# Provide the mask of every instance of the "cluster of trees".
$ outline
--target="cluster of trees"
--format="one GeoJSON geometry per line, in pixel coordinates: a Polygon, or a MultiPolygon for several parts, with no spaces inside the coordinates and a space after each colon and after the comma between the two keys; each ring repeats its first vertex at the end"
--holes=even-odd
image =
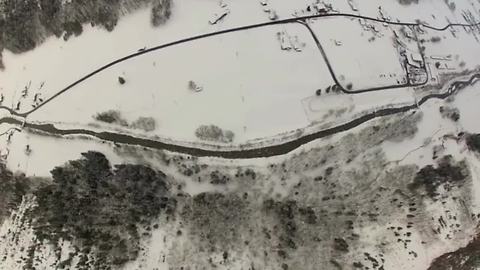
{"type": "Polygon", "coordinates": [[[198,127],[196,131],[195,132],[196,137],[202,140],[209,141],[228,143],[233,142],[234,138],[234,134],[232,131],[228,130],[223,130],[219,127],[214,125],[203,125],[199,127],[198,127]]]}
{"type": "Polygon", "coordinates": [[[398,0],[399,3],[403,5],[418,4],[419,0],[398,0]]]}
{"type": "Polygon", "coordinates": [[[182,219],[187,222],[188,230],[192,240],[196,239],[199,243],[199,245],[205,247],[206,250],[214,250],[219,249],[227,250],[235,246],[242,240],[242,233],[245,225],[250,217],[250,213],[248,207],[248,202],[235,194],[225,194],[212,192],[198,194],[189,199],[181,212],[182,219]]]}
{"type": "Polygon", "coordinates": [[[424,167],[418,171],[414,179],[413,183],[409,184],[409,188],[412,190],[416,190],[422,186],[429,197],[434,198],[438,195],[437,189],[441,186],[447,189],[452,186],[461,182],[469,175],[466,169],[466,165],[464,162],[460,162],[457,164],[452,164],[452,156],[445,156],[438,162],[438,166],[436,168],[432,165],[428,165],[424,167]]]}
{"type": "Polygon", "coordinates": [[[456,108],[454,108],[446,106],[442,106],[439,108],[440,114],[441,112],[442,117],[447,118],[455,122],[457,122],[460,118],[460,111],[456,108]]]}
{"type": "Polygon", "coordinates": [[[136,129],[140,129],[149,132],[155,130],[156,126],[156,120],[151,117],[140,117],[136,120],[130,124],[126,119],[124,119],[119,111],[111,110],[99,113],[93,118],[98,121],[110,124],[114,124],[119,125],[124,127],[128,127],[136,129]]]}
{"type": "Polygon", "coordinates": [[[120,111],[110,110],[109,111],[98,113],[98,114],[94,116],[94,119],[98,121],[110,124],[116,124],[122,126],[128,126],[128,122],[122,117],[120,111]]]}
{"type": "Polygon", "coordinates": [[[473,270],[477,270],[480,266],[480,236],[476,234],[475,238],[468,243],[467,246],[463,247],[451,252],[443,254],[432,261],[429,268],[426,270],[448,270],[452,269],[473,270]]]}
{"type": "MultiPolygon", "coordinates": [[[[73,35],[79,35],[83,32],[82,24],[89,23],[93,25],[99,25],[111,32],[117,24],[120,14],[124,8],[135,8],[140,6],[145,3],[152,3],[152,16],[151,21],[153,25],[157,26],[167,21],[171,13],[171,0],[137,0],[133,1],[119,0],[73,0],[69,1],[57,0],[2,0],[0,3],[0,43],[7,49],[15,53],[20,53],[33,49],[47,37],[53,35],[67,39],[73,35]]],[[[0,55],[2,50],[0,46],[0,55]]]]}
{"type": "Polygon", "coordinates": [[[154,26],[159,26],[163,24],[170,18],[171,14],[171,0],[154,0],[153,3],[152,13],[151,17],[151,21],[154,26]]]}
{"type": "Polygon", "coordinates": [[[479,153],[480,153],[480,134],[471,134],[467,136],[466,140],[467,146],[468,146],[470,150],[475,151],[479,153]]]}
{"type": "Polygon", "coordinates": [[[454,1],[450,0],[444,0],[445,3],[449,8],[452,12],[456,10],[456,5],[454,1]]]}
{"type": "Polygon", "coordinates": [[[153,118],[149,117],[140,117],[132,123],[131,122],[130,126],[135,129],[140,129],[148,132],[152,131],[156,129],[156,122],[153,118]]]}
{"type": "MultiPolygon", "coordinates": [[[[277,231],[275,227],[271,234],[275,234],[278,238],[280,242],[278,254],[281,258],[287,258],[287,250],[296,250],[298,246],[297,241],[298,226],[297,221],[301,221],[303,224],[312,225],[316,225],[318,220],[314,208],[308,207],[300,207],[295,200],[288,200],[276,201],[272,199],[269,199],[264,202],[263,209],[268,214],[273,214],[280,225],[277,231]]],[[[269,232],[266,236],[269,240],[272,236],[269,232]]]]}
{"type": "MultiPolygon", "coordinates": [[[[452,0],[444,0],[445,3],[452,12],[456,10],[456,5],[454,1],[452,0]]],[[[403,5],[418,4],[419,2],[419,0],[398,0],[399,3],[403,5]]]]}
{"type": "Polygon", "coordinates": [[[10,212],[14,209],[21,203],[23,196],[27,194],[31,189],[33,184],[31,180],[27,178],[22,174],[15,174],[8,170],[4,164],[0,162],[0,224],[2,223],[3,219],[9,216],[10,212]]]}
{"type": "Polygon", "coordinates": [[[40,27],[38,26],[43,18],[39,15],[38,10],[40,8],[36,1],[27,1],[5,0],[0,2],[0,43],[6,48],[15,53],[19,53],[25,51],[33,49],[36,45],[37,41],[42,37],[42,32],[40,27]]]}
{"type": "Polygon", "coordinates": [[[82,153],[83,159],[71,161],[62,167],[58,167],[51,171],[53,178],[53,183],[39,189],[34,192],[37,198],[38,205],[35,211],[35,224],[37,237],[41,240],[47,240],[56,245],[60,239],[70,240],[78,250],[85,254],[91,253],[95,254],[98,269],[105,265],[119,265],[136,258],[140,250],[139,243],[141,235],[139,225],[147,226],[163,212],[169,214],[175,209],[176,201],[170,195],[163,173],[141,165],[122,165],[112,168],[108,160],[103,154],[95,152],[82,153]]]}

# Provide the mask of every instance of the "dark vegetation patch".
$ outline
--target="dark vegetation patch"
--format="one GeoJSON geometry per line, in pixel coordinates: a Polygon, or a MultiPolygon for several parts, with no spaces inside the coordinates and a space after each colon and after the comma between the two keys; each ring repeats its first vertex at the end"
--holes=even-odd
{"type": "Polygon", "coordinates": [[[450,11],[454,12],[456,9],[456,5],[454,1],[452,0],[444,0],[445,4],[447,5],[450,10],[450,11]]]}
{"type": "Polygon", "coordinates": [[[426,193],[430,198],[434,198],[439,195],[437,191],[440,186],[443,186],[447,192],[453,186],[461,183],[469,175],[466,171],[466,165],[463,161],[456,164],[453,164],[451,156],[444,156],[438,163],[437,168],[432,165],[428,165],[418,171],[414,179],[413,183],[409,184],[409,188],[412,190],[416,190],[422,187],[424,188],[426,193]]]}
{"type": "Polygon", "coordinates": [[[475,151],[479,153],[480,153],[480,134],[468,134],[466,138],[466,143],[468,147],[471,151],[475,151]]]}
{"type": "Polygon", "coordinates": [[[278,255],[282,258],[286,258],[290,252],[296,250],[301,243],[297,243],[300,223],[298,224],[299,220],[302,224],[315,225],[318,221],[315,211],[310,207],[300,207],[296,200],[276,201],[269,199],[264,202],[263,207],[267,215],[273,214],[278,225],[274,225],[273,231],[277,236],[280,244],[279,247],[279,251],[278,255]]]}
{"type": "Polygon", "coordinates": [[[419,0],[398,0],[398,1],[401,5],[405,5],[418,4],[419,2],[419,0]]]}
{"type": "Polygon", "coordinates": [[[116,124],[122,126],[128,126],[128,122],[121,116],[120,112],[113,110],[109,110],[109,111],[98,113],[98,114],[94,116],[94,119],[98,121],[110,124],[116,124]]]}
{"type": "Polygon", "coordinates": [[[152,14],[151,21],[154,26],[159,26],[165,23],[170,18],[171,14],[171,1],[169,0],[154,0],[153,3],[152,14]]]}
{"type": "Polygon", "coordinates": [[[248,224],[249,214],[248,205],[248,201],[234,194],[210,193],[202,193],[195,196],[187,202],[181,214],[183,218],[188,224],[190,234],[198,241],[198,245],[212,251],[224,251],[232,248],[238,244],[242,238],[242,226],[248,224]]]}
{"type": "Polygon", "coordinates": [[[125,119],[123,117],[119,111],[109,110],[110,111],[103,112],[96,114],[93,118],[98,121],[110,124],[118,125],[123,127],[127,127],[135,129],[140,129],[149,132],[155,130],[156,126],[156,120],[151,117],[140,117],[136,120],[130,123],[125,119]]]}
{"type": "MultiPolygon", "coordinates": [[[[34,49],[39,44],[48,37],[53,35],[67,39],[73,35],[77,36],[81,34],[83,30],[82,25],[88,23],[94,25],[99,25],[109,31],[113,30],[117,24],[119,18],[125,10],[135,9],[147,4],[152,4],[152,13],[151,24],[157,26],[166,22],[171,14],[171,0],[73,0],[69,1],[55,0],[4,0],[0,2],[0,43],[5,48],[15,53],[20,53],[34,49]]],[[[0,45],[0,55],[3,48],[0,45]]]]}
{"type": "Polygon", "coordinates": [[[146,131],[146,132],[150,132],[156,129],[156,120],[151,117],[140,117],[129,125],[131,126],[129,127],[136,129],[140,129],[146,131]]]}
{"type": "Polygon", "coordinates": [[[201,140],[208,141],[227,143],[231,143],[234,139],[234,134],[232,131],[228,130],[223,130],[219,127],[214,125],[202,125],[196,129],[195,134],[196,137],[201,140]]]}
{"type": "Polygon", "coordinates": [[[104,155],[96,152],[82,153],[83,159],[71,161],[67,165],[52,169],[53,183],[34,192],[37,198],[38,206],[33,210],[34,226],[37,236],[40,241],[46,240],[56,246],[64,239],[72,242],[76,250],[81,251],[83,255],[91,252],[96,257],[94,262],[81,261],[81,267],[92,269],[105,269],[109,265],[121,265],[136,258],[140,250],[139,242],[142,234],[140,225],[147,226],[162,213],[170,214],[176,206],[176,200],[170,197],[169,190],[165,181],[166,177],[163,173],[140,165],[120,165],[112,168],[109,162],[104,155]]]}
{"type": "Polygon", "coordinates": [[[443,118],[446,118],[456,122],[460,119],[460,113],[458,109],[447,106],[442,106],[438,109],[441,114],[443,118]]]}
{"type": "Polygon", "coordinates": [[[448,253],[444,254],[432,261],[428,270],[449,270],[453,269],[458,270],[476,270],[480,268],[480,237],[478,236],[471,241],[468,245],[455,251],[448,253]]]}
{"type": "Polygon", "coordinates": [[[3,219],[9,215],[21,202],[24,195],[25,195],[30,191],[34,184],[29,178],[26,178],[24,174],[15,174],[8,170],[4,164],[0,163],[0,226],[3,221],[3,219]]]}
{"type": "Polygon", "coordinates": [[[337,251],[345,252],[345,253],[349,252],[349,246],[347,242],[342,238],[335,238],[334,241],[334,249],[339,250],[337,251]]]}
{"type": "Polygon", "coordinates": [[[210,183],[215,185],[222,184],[222,185],[226,184],[230,181],[230,177],[229,176],[224,174],[217,170],[210,172],[210,183]]]}

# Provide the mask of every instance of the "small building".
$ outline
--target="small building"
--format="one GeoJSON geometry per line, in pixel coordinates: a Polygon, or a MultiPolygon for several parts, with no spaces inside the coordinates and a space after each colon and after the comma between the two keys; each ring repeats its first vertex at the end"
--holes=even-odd
{"type": "Polygon", "coordinates": [[[422,56],[418,53],[411,53],[407,54],[407,60],[408,64],[415,67],[420,68],[424,66],[424,64],[422,56]]]}

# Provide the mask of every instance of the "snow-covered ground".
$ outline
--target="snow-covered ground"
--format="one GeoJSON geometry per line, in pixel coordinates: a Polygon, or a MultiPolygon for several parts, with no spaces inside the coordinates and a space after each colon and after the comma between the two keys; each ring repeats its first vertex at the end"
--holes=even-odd
{"type": "Polygon", "coordinates": [[[327,126],[338,124],[352,119],[356,116],[368,113],[382,108],[393,107],[400,107],[406,105],[415,104],[414,90],[408,89],[393,89],[386,91],[379,91],[352,95],[344,94],[325,94],[321,96],[312,96],[303,100],[304,107],[309,119],[313,123],[318,123],[327,126]]]}
{"type": "MultiPolygon", "coordinates": [[[[38,134],[28,130],[16,131],[9,137],[12,125],[0,124],[0,157],[11,171],[22,172],[27,176],[49,177],[51,169],[92,150],[104,153],[112,164],[132,163],[146,165],[165,172],[171,184],[186,193],[177,200],[188,200],[204,192],[219,192],[228,196],[248,198],[251,216],[233,225],[241,236],[232,246],[227,263],[223,251],[204,248],[209,241],[191,242],[189,220],[178,214],[173,221],[157,220],[162,225],[142,240],[142,251],[136,260],[125,265],[125,269],[163,269],[188,263],[202,265],[216,263],[218,269],[286,269],[277,259],[285,222],[266,215],[265,200],[270,199],[280,203],[291,201],[313,209],[320,221],[317,225],[307,225],[302,216],[296,220],[298,250],[289,249],[289,269],[315,269],[320,265],[334,270],[333,260],[347,267],[359,261],[368,266],[373,262],[364,258],[366,251],[381,262],[385,270],[409,269],[424,270],[435,257],[465,245],[475,233],[476,221],[467,214],[479,212],[480,198],[478,183],[480,163],[477,155],[467,150],[464,141],[456,137],[459,132],[480,132],[478,123],[480,88],[478,83],[462,90],[449,100],[429,100],[415,113],[376,119],[345,132],[305,144],[287,155],[263,159],[231,160],[216,158],[197,158],[133,146],[121,146],[87,137],[60,137],[38,134]],[[451,155],[456,162],[467,161],[470,174],[465,186],[456,188],[437,202],[411,192],[406,188],[421,167],[436,163],[435,155],[451,155]],[[456,107],[461,115],[457,122],[441,117],[440,106],[456,107]],[[351,244],[349,251],[342,253],[332,247],[339,236],[351,244]],[[230,176],[228,184],[213,184],[210,180],[214,171],[230,176]],[[192,176],[183,171],[193,165],[201,165],[201,172],[192,176]],[[247,169],[257,172],[255,177],[235,176],[247,169]],[[267,227],[276,224],[271,228],[274,241],[266,240],[267,227]],[[446,218],[445,228],[438,229],[439,218],[446,218]],[[355,229],[349,230],[345,224],[355,224],[355,229]],[[463,205],[451,196],[464,199],[463,205]],[[407,217],[414,210],[417,216],[407,217]]],[[[82,83],[29,116],[27,121],[53,123],[61,127],[116,131],[144,137],[184,142],[199,142],[194,136],[195,129],[201,124],[213,124],[236,133],[234,144],[267,141],[276,143],[347,122],[354,117],[383,108],[415,103],[423,94],[423,88],[409,88],[353,95],[324,92],[333,83],[324,60],[306,27],[293,23],[237,32],[195,41],[143,55],[115,66],[82,83]],[[152,117],[157,123],[156,129],[148,132],[95,122],[94,115],[115,109],[130,123],[141,117],[152,117]],[[201,90],[189,89],[190,80],[201,90]],[[119,84],[118,77],[125,78],[125,84],[119,84]]],[[[35,96],[45,99],[93,69],[137,50],[202,33],[267,21],[274,13],[279,19],[308,14],[309,1],[269,0],[262,4],[257,1],[225,1],[225,7],[216,1],[179,0],[175,2],[171,21],[157,29],[149,25],[149,10],[142,10],[122,18],[112,33],[86,26],[83,34],[65,42],[52,37],[33,51],[20,55],[4,53],[5,71],[0,71],[0,93],[4,95],[4,105],[14,108],[20,100],[20,112],[31,110],[35,96]],[[229,13],[213,26],[207,22],[227,9],[229,13]],[[29,93],[21,97],[26,86],[29,93]]],[[[337,18],[311,21],[312,25],[345,81],[352,81],[353,89],[394,84],[404,76],[398,52],[392,45],[395,32],[382,24],[377,25],[383,30],[372,42],[368,41],[372,32],[363,32],[357,21],[337,18]],[[398,78],[386,76],[380,74],[398,74],[398,78]]],[[[385,4],[382,0],[362,1],[331,1],[336,11],[415,22],[418,18],[437,27],[450,22],[465,22],[462,13],[467,9],[478,17],[479,3],[468,0],[458,3],[453,13],[444,1],[428,0],[406,6],[393,1],[385,4]]],[[[428,70],[435,76],[477,68],[478,41],[466,29],[458,28],[456,33],[427,31],[418,39],[440,36],[441,42],[425,42],[428,70]]],[[[8,256],[0,264],[1,269],[20,269],[30,247],[37,244],[33,230],[23,214],[35,204],[26,198],[17,210],[0,227],[0,236],[10,236],[0,242],[0,255],[8,256]]],[[[58,258],[49,244],[36,249],[40,269],[48,269],[58,258]]],[[[209,222],[225,222],[213,210],[206,215],[209,222]]],[[[72,246],[65,241],[60,258],[65,259],[72,246]]],[[[415,43],[406,44],[411,52],[415,52],[415,43]]],[[[227,209],[240,216],[243,209],[227,209]]],[[[8,117],[6,110],[0,110],[0,117],[8,117]]]]}
{"type": "Polygon", "coordinates": [[[480,129],[478,125],[478,115],[480,115],[480,110],[476,103],[480,94],[480,85],[477,83],[460,91],[454,98],[452,102],[445,103],[443,100],[430,100],[418,109],[424,114],[419,125],[419,129],[415,136],[408,141],[408,147],[405,146],[406,143],[384,142],[384,149],[390,161],[399,161],[399,164],[416,164],[419,166],[423,166],[434,163],[434,148],[436,147],[443,150],[438,154],[449,154],[461,160],[467,150],[465,145],[459,148],[453,146],[457,144],[455,138],[459,132],[479,133],[480,129]],[[460,118],[457,123],[450,120],[443,119],[439,111],[441,106],[451,106],[460,110],[460,118]],[[443,137],[446,135],[453,135],[450,137],[443,137]]]}
{"type": "MultiPolygon", "coordinates": [[[[386,211],[388,207],[380,202],[367,203],[376,187],[380,186],[394,191],[397,186],[402,187],[409,178],[401,178],[401,174],[388,175],[390,169],[394,169],[396,165],[410,166],[415,163],[418,167],[434,163],[430,158],[432,152],[430,147],[421,148],[400,163],[385,168],[386,176],[377,180],[372,179],[383,168],[380,161],[373,161],[378,149],[385,150],[387,161],[395,161],[424,142],[437,130],[441,130],[432,140],[439,144],[437,137],[454,132],[467,122],[475,120],[476,114],[462,113],[460,124],[455,124],[447,119],[442,119],[438,110],[439,106],[462,104],[466,107],[475,107],[472,101],[480,89],[478,84],[461,91],[453,102],[437,101],[429,102],[420,109],[423,114],[414,137],[386,142],[375,146],[375,139],[360,136],[372,136],[362,131],[374,125],[382,125],[382,119],[358,127],[348,132],[310,143],[288,155],[260,160],[247,160],[236,162],[206,158],[180,161],[176,155],[138,148],[115,148],[110,144],[84,139],[70,140],[16,132],[10,146],[12,152],[7,161],[13,170],[25,171],[27,175],[48,176],[48,168],[61,165],[67,160],[79,158],[81,151],[96,150],[105,153],[113,164],[128,162],[144,164],[160,169],[175,179],[175,183],[185,185],[184,191],[193,196],[201,192],[221,192],[232,193],[255,192],[276,198],[298,198],[295,191],[305,197],[305,202],[334,211],[335,204],[329,205],[328,201],[318,204],[321,198],[330,193],[331,186],[316,182],[310,183],[311,178],[323,173],[326,167],[342,165],[332,180],[342,188],[337,194],[349,193],[353,194],[346,205],[353,207],[361,202],[372,208],[372,204],[386,211]],[[214,170],[232,174],[239,168],[253,168],[261,180],[254,183],[235,181],[223,187],[211,185],[208,181],[198,182],[179,173],[180,165],[192,163],[210,165],[205,175],[214,170]],[[351,150],[360,152],[359,157],[349,164],[343,164],[351,150]],[[24,144],[30,144],[32,152],[27,156],[24,151],[24,144]],[[173,161],[168,167],[161,161],[166,157],[173,161]],[[355,176],[363,170],[368,174],[360,178],[355,176]],[[326,164],[322,163],[322,158],[327,158],[326,164]]],[[[378,260],[384,259],[384,269],[426,269],[432,259],[466,244],[472,232],[472,224],[462,222],[462,230],[455,231],[455,220],[447,220],[448,229],[442,230],[441,234],[432,236],[428,229],[437,229],[437,222],[431,222],[430,218],[436,219],[463,212],[463,207],[449,198],[447,205],[441,205],[440,201],[426,205],[426,209],[415,223],[411,237],[404,236],[406,229],[402,233],[402,239],[408,239],[408,250],[403,243],[398,241],[390,227],[406,227],[409,220],[404,217],[407,213],[400,210],[401,215],[394,210],[389,214],[380,215],[389,223],[358,221],[354,232],[360,236],[359,245],[354,247],[346,260],[349,264],[361,260],[365,251],[378,260]],[[379,248],[381,242],[387,243],[379,248]]],[[[188,231],[184,229],[183,237],[175,236],[178,224],[168,224],[152,231],[152,236],[142,242],[143,251],[137,260],[126,265],[125,269],[145,269],[172,266],[178,258],[171,254],[172,250],[178,251],[180,256],[194,252],[195,247],[188,239],[188,231]]],[[[20,246],[30,246],[33,240],[28,222],[21,226],[19,222],[13,219],[7,221],[3,226],[17,228],[20,246]]],[[[459,161],[463,156],[473,160],[471,164],[476,166],[476,158],[465,152],[461,143],[447,141],[445,154],[452,153],[459,161]]],[[[45,246],[43,251],[36,253],[42,260],[43,266],[53,262],[55,255],[51,253],[50,247],[45,246]]],[[[231,253],[231,263],[243,266],[253,257],[246,248],[247,255],[244,259],[236,253],[231,253]]],[[[26,250],[18,250],[16,255],[4,263],[16,270],[21,264],[14,260],[26,255],[26,250]]],[[[322,221],[338,219],[341,225],[342,218],[331,214],[322,221]]],[[[2,244],[1,248],[8,254],[13,250],[2,244]]],[[[342,233],[341,228],[329,229],[333,233],[342,233]]],[[[323,247],[329,249],[330,243],[327,238],[323,247]]],[[[69,251],[67,242],[62,252],[69,251]]],[[[474,201],[478,202],[479,196],[473,195],[474,201]]],[[[386,196],[384,200],[389,201],[393,197],[386,196]]],[[[362,261],[366,266],[371,262],[362,261]]],[[[238,269],[230,264],[230,269],[238,269]]],[[[335,269],[327,265],[325,269],[335,269]]],[[[317,256],[321,261],[323,256],[317,256]]]]}
{"type": "MultiPolygon", "coordinates": [[[[89,124],[96,113],[111,109],[119,109],[125,118],[134,120],[139,116],[153,116],[157,121],[158,129],[151,134],[180,141],[194,141],[193,132],[199,124],[216,124],[222,128],[234,131],[236,135],[235,143],[272,136],[305,127],[312,123],[302,107],[302,100],[311,96],[318,89],[324,89],[332,83],[320,54],[308,32],[299,25],[291,24],[233,33],[198,41],[152,53],[130,60],[101,73],[74,88],[68,93],[31,115],[30,121],[61,122],[68,124],[89,124]],[[282,51],[277,36],[278,32],[285,33],[303,52],[282,51]],[[193,93],[186,89],[190,80],[204,88],[202,93],[193,93]],[[127,83],[122,87],[116,82],[119,75],[126,78],[127,83]]],[[[148,8],[123,17],[113,32],[109,33],[104,30],[86,25],[83,35],[65,41],[52,37],[33,51],[18,55],[4,52],[5,71],[0,72],[0,91],[4,96],[3,105],[26,111],[92,70],[118,58],[145,48],[199,34],[245,25],[268,21],[272,10],[281,19],[310,14],[306,10],[311,2],[293,3],[278,0],[268,1],[263,5],[258,1],[226,2],[181,0],[174,3],[171,20],[164,26],[155,28],[150,25],[148,8]],[[228,8],[229,14],[213,26],[208,21],[228,8]],[[24,88],[29,92],[22,98],[24,88]]],[[[392,30],[382,31],[374,42],[368,42],[369,33],[362,37],[362,28],[356,20],[338,18],[316,20],[313,27],[321,34],[319,38],[326,41],[327,52],[339,68],[339,77],[344,78],[345,84],[352,83],[353,88],[394,84],[404,81],[405,74],[399,62],[397,53],[391,45],[392,30]],[[375,65],[361,65],[375,60],[375,65]],[[335,31],[341,23],[343,31],[335,31]]],[[[387,4],[376,2],[363,3],[340,1],[332,4],[335,11],[412,22],[419,18],[433,25],[443,26],[448,22],[465,22],[461,14],[468,9],[474,14],[477,3],[465,1],[457,5],[455,12],[450,11],[445,3],[430,1],[405,6],[394,2],[387,4]],[[425,4],[432,16],[423,12],[425,4]]],[[[475,52],[475,45],[461,37],[462,51],[475,52]]],[[[432,53],[446,55],[455,44],[449,43],[432,53]]],[[[466,61],[469,68],[477,65],[472,61],[466,61]]],[[[375,23],[377,29],[386,28],[381,24],[375,23]]],[[[460,59],[472,59],[466,55],[460,59]]]]}
{"type": "Polygon", "coordinates": [[[352,92],[353,91],[369,88],[406,84],[406,72],[401,62],[399,53],[395,46],[395,36],[392,29],[380,23],[356,19],[346,18],[328,18],[326,19],[319,19],[312,21],[312,27],[318,38],[322,44],[334,71],[340,82],[345,89],[350,83],[352,92]],[[377,63],[374,65],[364,65],[369,62],[377,63]]]}
{"type": "Polygon", "coordinates": [[[214,124],[224,129],[232,130],[235,134],[235,142],[244,142],[250,139],[269,136],[307,126],[308,122],[302,107],[301,100],[315,93],[316,89],[326,87],[332,83],[323,60],[313,44],[309,40],[309,34],[299,23],[251,30],[197,41],[145,55],[120,64],[89,80],[61,96],[51,103],[28,117],[28,121],[42,121],[85,125],[94,122],[93,118],[97,113],[113,110],[118,110],[129,123],[140,117],[151,117],[155,119],[158,126],[156,130],[145,135],[171,138],[181,141],[196,141],[194,134],[198,126],[204,124],[214,124]],[[285,31],[304,44],[301,52],[281,50],[277,34],[285,31]],[[190,80],[203,89],[198,92],[189,88],[190,80]],[[127,82],[122,86],[117,79],[121,75],[127,82]]]}

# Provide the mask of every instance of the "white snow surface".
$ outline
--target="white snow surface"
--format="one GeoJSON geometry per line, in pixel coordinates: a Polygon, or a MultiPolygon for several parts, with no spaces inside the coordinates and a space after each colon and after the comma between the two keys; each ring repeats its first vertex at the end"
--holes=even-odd
{"type": "MultiPolygon", "coordinates": [[[[88,127],[96,113],[117,109],[129,122],[143,116],[155,118],[158,127],[152,132],[144,134],[137,130],[121,130],[141,136],[195,142],[194,131],[200,124],[213,124],[235,132],[238,144],[296,130],[342,123],[363,112],[415,102],[415,90],[410,88],[349,96],[340,94],[315,96],[315,91],[332,85],[325,63],[311,37],[300,23],[262,28],[205,39],[155,52],[124,62],[88,80],[28,117],[28,121],[55,123],[67,126],[88,127]],[[301,52],[281,50],[276,34],[283,31],[305,44],[301,52]],[[203,91],[197,93],[187,89],[190,79],[203,87],[203,91]],[[117,83],[118,75],[127,80],[125,86],[117,83]]],[[[51,37],[35,50],[19,55],[4,52],[5,71],[0,71],[0,91],[6,98],[4,105],[14,107],[18,101],[22,101],[21,111],[29,111],[35,92],[46,98],[95,68],[145,47],[149,47],[198,34],[237,26],[267,21],[268,17],[257,1],[227,1],[231,13],[217,25],[212,26],[207,23],[218,8],[218,1],[175,0],[172,20],[158,29],[149,25],[149,10],[145,9],[122,18],[114,31],[109,33],[101,29],[85,26],[84,33],[65,42],[51,37]],[[21,90],[31,82],[31,92],[25,100],[20,97],[21,90]]],[[[434,146],[444,145],[447,153],[460,160],[466,157],[473,166],[472,177],[478,178],[480,165],[477,157],[467,152],[463,144],[442,138],[447,134],[456,134],[460,131],[480,132],[478,123],[480,90],[480,83],[462,90],[449,105],[459,108],[461,117],[457,123],[443,119],[438,111],[445,101],[431,100],[418,109],[423,117],[413,138],[400,142],[386,142],[381,145],[388,160],[402,165],[415,164],[420,167],[434,163],[432,156],[434,146]]],[[[135,162],[135,158],[123,156],[114,150],[113,145],[86,138],[55,138],[24,132],[15,132],[10,143],[4,135],[0,136],[0,152],[10,170],[23,172],[28,176],[48,177],[51,169],[73,159],[79,158],[82,152],[93,150],[104,152],[113,164],[135,162]],[[31,153],[26,154],[26,144],[31,148],[31,153]]],[[[441,26],[448,22],[464,22],[460,12],[465,8],[478,10],[478,2],[466,1],[457,4],[457,12],[451,12],[441,0],[426,0],[419,6],[403,6],[392,0],[387,4],[380,0],[354,1],[361,14],[378,17],[378,6],[382,5],[384,13],[404,21],[414,21],[419,18],[432,25],[441,26]]],[[[467,244],[469,231],[457,238],[438,242],[428,246],[423,246],[415,233],[412,243],[420,258],[413,261],[401,248],[390,251],[385,269],[425,269],[434,257],[467,244]]],[[[435,46],[429,46],[426,52],[431,55],[448,55],[452,46],[455,65],[465,60],[467,69],[477,67],[474,58],[478,50],[478,43],[469,35],[469,43],[450,38],[450,33],[445,33],[449,40],[435,46]]],[[[153,232],[153,238],[145,242],[146,255],[125,267],[125,269],[147,269],[154,265],[160,269],[168,269],[168,264],[156,261],[171,247],[182,243],[162,242],[168,231],[162,228],[153,232]]],[[[292,155],[334,142],[348,133],[308,143],[287,156],[235,161],[201,157],[200,162],[216,165],[256,166],[257,170],[264,170],[272,163],[281,163],[292,155]]],[[[360,85],[369,86],[375,73],[381,72],[385,62],[391,63],[396,61],[380,47],[370,47],[360,44],[364,57],[370,56],[374,50],[383,50],[378,56],[382,64],[369,63],[374,71],[359,66],[351,67],[345,57],[346,73],[356,70],[360,85]]],[[[303,12],[308,1],[269,0],[268,5],[283,19],[303,12]]],[[[196,183],[172,170],[165,172],[187,183],[185,191],[192,195],[215,189],[210,184],[196,183]]],[[[364,228],[362,241],[372,244],[382,237],[383,232],[374,227],[364,228]]],[[[0,235],[4,235],[9,228],[19,226],[13,216],[0,227],[0,235]]],[[[331,1],[339,12],[352,12],[346,1],[331,1]]],[[[31,228],[27,228],[19,237],[26,246],[32,242],[31,228]]],[[[24,254],[20,252],[4,266],[13,269],[20,269],[14,260],[24,254]]],[[[480,205],[478,181],[474,181],[474,197],[476,206],[480,205]]],[[[47,248],[44,252],[46,270],[54,255],[47,248]]],[[[333,25],[328,29],[317,29],[353,39],[360,38],[334,32],[333,25]]],[[[118,130],[122,127],[100,124],[97,128],[104,130],[118,130]]],[[[0,135],[13,126],[1,124],[0,135]]],[[[0,243],[0,251],[7,249],[11,242],[0,243]]],[[[284,188],[278,184],[273,192],[282,194],[284,188]]],[[[435,217],[444,214],[438,209],[431,209],[435,217]]],[[[349,48],[349,55],[355,55],[353,40],[349,48]]],[[[323,28],[322,20],[317,20],[314,27],[323,28]]],[[[19,212],[30,206],[25,200],[19,212]]],[[[296,184],[298,179],[293,177],[289,184],[296,184]]],[[[456,206],[449,204],[445,207],[453,210],[456,206]]],[[[359,127],[349,131],[355,133],[363,127],[359,127]]],[[[394,220],[393,224],[402,224],[402,220],[394,220]]],[[[151,165],[155,167],[155,158],[151,158],[151,165]]],[[[393,66],[393,72],[398,72],[398,66],[393,66]]],[[[8,114],[0,109],[2,117],[8,114]]],[[[335,41],[327,38],[335,46],[335,41]]]]}
{"type": "MultiPolygon", "coordinates": [[[[87,125],[95,114],[110,109],[118,109],[126,119],[133,120],[140,116],[150,116],[157,120],[158,128],[146,136],[166,138],[181,141],[195,142],[194,131],[200,124],[215,124],[236,134],[235,145],[307,127],[319,119],[313,120],[302,106],[302,100],[312,96],[317,89],[324,89],[332,83],[324,62],[308,32],[300,24],[288,24],[238,32],[197,41],[155,52],[127,61],[97,75],[81,84],[30,116],[29,121],[35,121],[87,125]],[[281,50],[276,34],[283,31],[305,48],[300,52],[281,50]],[[202,87],[204,91],[196,93],[186,90],[190,79],[202,87]],[[124,76],[128,83],[121,87],[117,82],[118,76],[124,76]]],[[[20,111],[29,111],[37,92],[44,100],[94,69],[114,60],[142,49],[209,32],[268,21],[269,15],[263,9],[273,10],[282,19],[305,15],[309,1],[293,2],[278,0],[267,1],[267,9],[257,1],[224,1],[231,12],[217,24],[211,26],[208,21],[220,7],[217,1],[178,0],[174,2],[171,20],[156,29],[149,24],[150,11],[145,9],[126,15],[112,33],[85,24],[82,36],[70,38],[68,42],[52,37],[34,50],[20,55],[4,52],[5,71],[0,72],[0,91],[5,97],[4,105],[14,108],[21,100],[20,111]],[[25,86],[31,90],[25,99],[20,96],[25,86]]],[[[370,44],[357,35],[361,34],[353,19],[318,19],[313,26],[321,32],[321,39],[344,41],[342,46],[328,50],[334,58],[344,62],[340,73],[356,87],[380,86],[401,81],[403,75],[393,52],[387,52],[392,32],[370,44]],[[383,83],[378,83],[380,72],[397,75],[383,83]],[[376,64],[368,65],[372,70],[361,65],[374,57],[376,64]],[[343,31],[335,31],[340,25],[343,31]]],[[[443,26],[448,22],[466,22],[461,15],[464,10],[475,12],[475,2],[467,1],[458,4],[454,13],[445,4],[430,0],[417,5],[404,6],[393,1],[387,4],[377,0],[368,2],[353,1],[358,10],[353,12],[347,1],[332,2],[335,11],[369,16],[376,18],[382,14],[388,19],[412,22],[420,18],[430,25],[443,26]],[[425,12],[424,4],[430,12],[425,12]]],[[[462,51],[476,51],[469,40],[462,51]]]]}

